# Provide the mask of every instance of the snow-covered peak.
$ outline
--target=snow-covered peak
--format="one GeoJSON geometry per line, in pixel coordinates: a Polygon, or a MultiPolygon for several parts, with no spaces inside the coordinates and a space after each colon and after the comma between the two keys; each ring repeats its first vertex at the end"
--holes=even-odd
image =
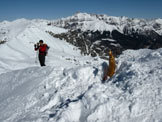
{"type": "MultiPolygon", "coordinates": [[[[112,32],[113,30],[117,30],[117,27],[113,25],[109,25],[107,24],[103,21],[87,21],[81,24],[84,24],[82,26],[82,30],[85,31],[89,30],[94,31],[108,31],[112,32]]],[[[77,28],[80,29],[80,27],[77,28]]]]}
{"type": "Polygon", "coordinates": [[[11,23],[10,22],[6,20],[5,20],[1,22],[0,21],[0,25],[7,24],[11,23]]]}
{"type": "Polygon", "coordinates": [[[70,18],[73,19],[74,19],[82,21],[85,20],[83,21],[88,21],[96,19],[96,17],[86,13],[76,13],[75,15],[70,18]]]}
{"type": "Polygon", "coordinates": [[[157,19],[154,21],[162,25],[162,19],[157,19]]]}
{"type": "Polygon", "coordinates": [[[53,24],[57,26],[66,28],[71,29],[80,29],[84,31],[88,30],[95,31],[97,30],[102,31],[108,31],[117,30],[120,32],[124,33],[124,28],[128,28],[128,30],[134,29],[134,30],[138,32],[140,29],[140,31],[144,31],[148,29],[151,30],[149,29],[153,30],[159,34],[162,35],[162,19],[155,19],[151,20],[134,18],[122,17],[109,16],[104,14],[95,14],[81,13],[77,13],[72,16],[58,20],[52,22],[53,24]],[[98,28],[98,26],[96,26],[96,23],[98,23],[101,22],[103,27],[98,28]],[[92,22],[95,25],[93,26],[92,27],[92,22]],[[113,27],[113,29],[112,30],[112,26],[115,26],[117,27],[113,27]],[[94,28],[95,27],[97,28],[94,28]]]}
{"type": "Polygon", "coordinates": [[[16,23],[20,23],[25,22],[30,20],[24,18],[20,18],[20,19],[13,20],[12,22],[16,23]]]}

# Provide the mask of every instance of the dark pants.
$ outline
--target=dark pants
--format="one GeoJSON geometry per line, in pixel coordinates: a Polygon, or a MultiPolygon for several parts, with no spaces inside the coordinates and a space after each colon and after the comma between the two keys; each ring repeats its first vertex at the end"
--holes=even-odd
{"type": "Polygon", "coordinates": [[[43,54],[39,54],[39,61],[41,66],[45,66],[45,55],[43,54]]]}

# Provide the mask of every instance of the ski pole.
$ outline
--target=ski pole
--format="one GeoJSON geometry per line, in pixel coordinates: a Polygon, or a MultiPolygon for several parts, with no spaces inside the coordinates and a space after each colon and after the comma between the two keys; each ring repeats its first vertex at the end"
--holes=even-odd
{"type": "Polygon", "coordinates": [[[37,64],[38,62],[38,51],[36,51],[35,63],[37,64]]]}

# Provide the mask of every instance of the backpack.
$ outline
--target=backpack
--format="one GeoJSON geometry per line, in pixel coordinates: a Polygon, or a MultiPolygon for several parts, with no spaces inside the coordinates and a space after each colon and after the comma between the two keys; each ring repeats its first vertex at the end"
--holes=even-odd
{"type": "Polygon", "coordinates": [[[46,44],[45,56],[47,56],[49,48],[51,48],[47,45],[46,44]]]}

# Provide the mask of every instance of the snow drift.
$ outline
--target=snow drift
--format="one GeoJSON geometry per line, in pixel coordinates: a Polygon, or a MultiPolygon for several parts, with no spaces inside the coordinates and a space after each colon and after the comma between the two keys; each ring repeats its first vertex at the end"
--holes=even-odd
{"type": "Polygon", "coordinates": [[[8,38],[8,42],[0,46],[1,55],[0,56],[0,121],[3,122],[154,122],[162,122],[162,112],[162,49],[156,50],[135,50],[137,51],[129,50],[125,51],[120,57],[116,59],[118,68],[117,66],[116,74],[103,85],[101,82],[103,71],[103,65],[108,62],[98,58],[93,58],[80,55],[79,51],[73,46],[61,40],[53,38],[49,34],[45,32],[51,29],[57,33],[66,30],[59,28],[49,28],[46,25],[47,22],[42,20],[35,20],[31,21],[23,19],[8,23],[0,27],[9,31],[4,36],[8,38]],[[30,43],[32,39],[35,44],[39,39],[43,39],[51,47],[46,61],[47,67],[41,67],[35,63],[35,53],[33,49],[33,44],[30,43]],[[21,24],[21,26],[16,26],[16,24],[21,24]],[[11,28],[15,26],[13,30],[11,28]]]}

